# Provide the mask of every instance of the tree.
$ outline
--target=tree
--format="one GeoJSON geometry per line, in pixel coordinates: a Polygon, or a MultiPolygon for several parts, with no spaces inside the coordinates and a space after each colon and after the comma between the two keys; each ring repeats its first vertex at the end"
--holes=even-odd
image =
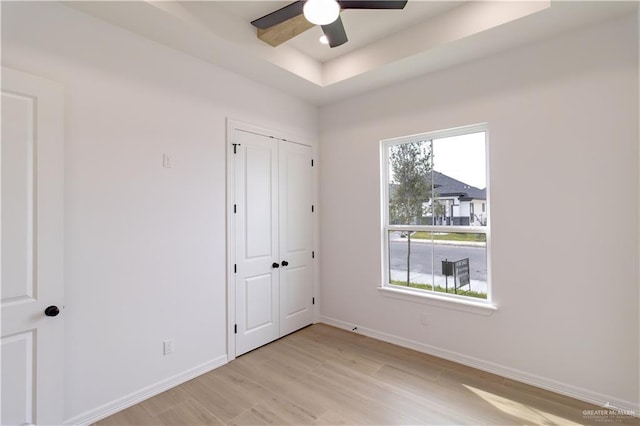
{"type": "Polygon", "coordinates": [[[422,141],[395,145],[390,148],[390,163],[393,176],[390,191],[390,199],[389,214],[390,224],[418,224],[423,214],[423,206],[431,196],[431,163],[432,151],[430,141],[422,141]]]}

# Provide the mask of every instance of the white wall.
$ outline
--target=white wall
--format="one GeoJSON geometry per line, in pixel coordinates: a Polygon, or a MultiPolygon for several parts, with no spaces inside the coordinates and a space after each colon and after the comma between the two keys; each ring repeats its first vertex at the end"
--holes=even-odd
{"type": "MultiPolygon", "coordinates": [[[[559,389],[637,407],[639,395],[638,262],[639,193],[637,19],[625,19],[435,74],[327,107],[321,111],[322,144],[321,157],[321,307],[325,320],[360,326],[485,365],[494,365],[559,389]],[[487,121],[489,126],[493,291],[499,311],[487,317],[383,297],[375,288],[380,284],[380,257],[379,226],[379,139],[487,121]],[[560,228],[522,222],[513,205],[520,198],[545,200],[539,210],[553,212],[589,201],[593,207],[560,228]],[[618,200],[615,225],[611,226],[612,200],[618,200]],[[420,326],[421,314],[428,313],[431,326],[420,326]],[[600,194],[608,194],[604,203],[592,202],[600,194]]],[[[56,3],[2,3],[2,64],[65,84],[66,343],[65,416],[69,420],[86,418],[126,396],[202,365],[212,365],[226,358],[225,231],[225,120],[227,116],[315,140],[318,126],[316,109],[258,84],[89,17],[56,3]],[[174,337],[177,352],[163,358],[161,340],[174,337]],[[172,156],[174,169],[161,168],[162,152],[172,156]]]]}
{"type": "Polygon", "coordinates": [[[278,92],[115,27],[56,3],[2,3],[2,65],[48,78],[65,85],[65,205],[66,271],[64,320],[66,325],[65,412],[66,420],[81,421],[99,413],[148,386],[152,386],[200,366],[209,367],[226,361],[225,222],[225,118],[230,117],[301,137],[310,143],[317,139],[317,109],[278,92]],[[162,339],[175,339],[175,354],[162,357],[162,339]],[[163,152],[172,156],[173,169],[161,168],[163,152]]]}
{"type": "Polygon", "coordinates": [[[359,330],[595,401],[615,403],[638,410],[639,331],[638,318],[639,165],[638,124],[638,20],[634,15],[588,28],[321,108],[320,164],[322,319],[345,327],[357,325],[359,330]],[[489,124],[491,259],[493,292],[498,311],[486,317],[387,297],[375,288],[381,284],[381,263],[380,230],[379,140],[485,122],[489,124]],[[538,221],[525,220],[517,207],[522,200],[540,200],[538,221]],[[429,326],[420,325],[423,312],[429,317],[429,326]],[[575,206],[590,205],[573,216],[575,206]],[[559,223],[556,215],[571,214],[559,223]]]}

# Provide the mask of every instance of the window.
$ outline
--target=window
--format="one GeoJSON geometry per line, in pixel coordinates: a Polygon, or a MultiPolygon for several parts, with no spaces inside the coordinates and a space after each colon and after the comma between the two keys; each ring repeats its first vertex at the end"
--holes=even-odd
{"type": "Polygon", "coordinates": [[[472,126],[382,141],[383,242],[384,288],[409,290],[422,295],[435,295],[459,301],[474,300],[480,302],[490,300],[490,289],[487,268],[487,237],[489,232],[486,155],[487,125],[472,126]]]}

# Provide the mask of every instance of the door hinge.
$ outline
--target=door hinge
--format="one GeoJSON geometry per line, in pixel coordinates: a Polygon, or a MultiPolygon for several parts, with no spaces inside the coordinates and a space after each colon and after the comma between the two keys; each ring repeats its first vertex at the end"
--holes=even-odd
{"type": "Polygon", "coordinates": [[[312,251],[312,259],[316,258],[315,257],[315,251],[312,251]]]}
{"type": "Polygon", "coordinates": [[[237,273],[237,264],[234,264],[234,273],[237,273]]]}
{"type": "Polygon", "coordinates": [[[314,205],[312,205],[311,208],[312,214],[314,211],[314,205]]]}
{"type": "Polygon", "coordinates": [[[237,152],[237,146],[238,146],[242,145],[238,143],[232,143],[234,152],[235,155],[237,152]]]}
{"type": "Polygon", "coordinates": [[[237,334],[237,324],[234,324],[234,334],[237,334]]]}
{"type": "Polygon", "coordinates": [[[314,161],[315,160],[311,159],[311,166],[314,167],[314,161]]]}
{"type": "Polygon", "coordinates": [[[234,204],[234,213],[237,213],[237,206],[238,205],[234,204]]]}
{"type": "Polygon", "coordinates": [[[315,305],[315,297],[313,297],[312,300],[312,304],[315,305]]]}

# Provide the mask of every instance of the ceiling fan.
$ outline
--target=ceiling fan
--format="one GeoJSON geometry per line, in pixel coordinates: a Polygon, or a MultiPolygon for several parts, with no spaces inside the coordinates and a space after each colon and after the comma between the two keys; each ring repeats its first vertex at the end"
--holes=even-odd
{"type": "Polygon", "coordinates": [[[316,25],[320,25],[331,48],[339,46],[347,42],[348,40],[340,15],[341,10],[352,9],[403,9],[408,0],[299,0],[251,22],[258,30],[258,38],[273,46],[279,45],[316,25]]]}

